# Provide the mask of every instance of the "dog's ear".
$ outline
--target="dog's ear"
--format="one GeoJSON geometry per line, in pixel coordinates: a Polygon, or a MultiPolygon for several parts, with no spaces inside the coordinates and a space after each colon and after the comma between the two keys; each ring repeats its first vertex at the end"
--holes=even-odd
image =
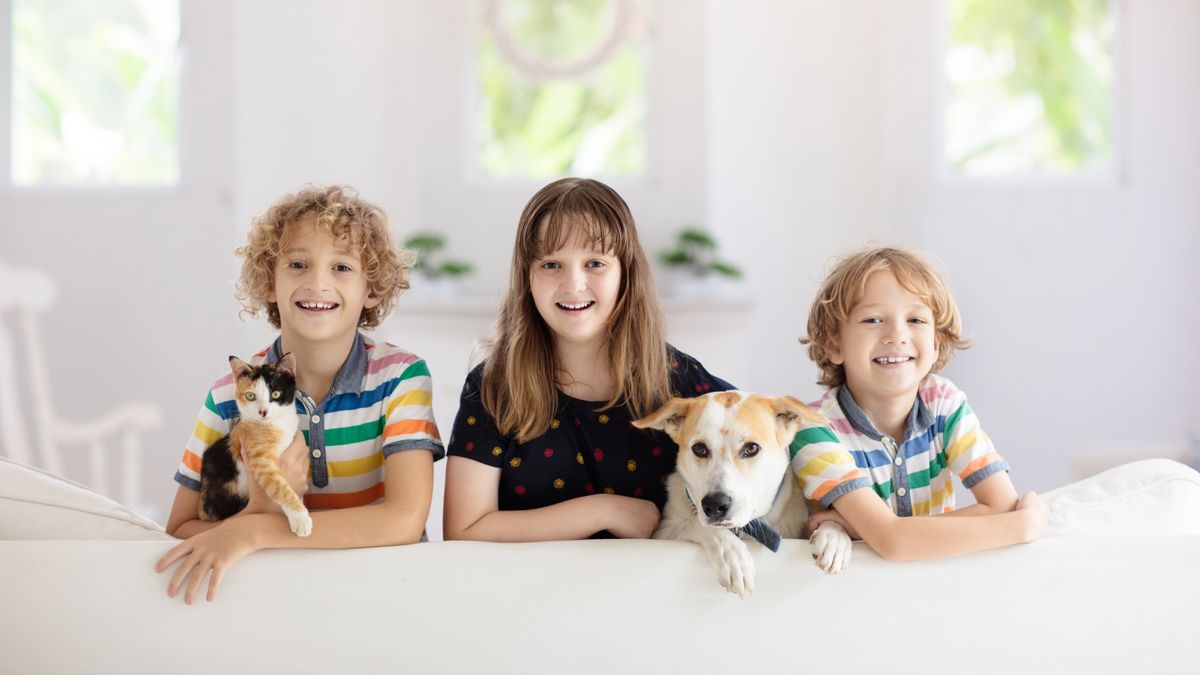
{"type": "Polygon", "coordinates": [[[651,428],[663,431],[678,442],[677,436],[681,432],[684,421],[690,412],[692,406],[698,399],[673,398],[653,413],[632,422],[633,426],[640,429],[651,428]]]}
{"type": "Polygon", "coordinates": [[[786,438],[788,442],[806,423],[811,424],[823,425],[828,424],[828,420],[794,397],[787,396],[772,398],[772,405],[775,411],[777,426],[782,438],[786,438]]]}

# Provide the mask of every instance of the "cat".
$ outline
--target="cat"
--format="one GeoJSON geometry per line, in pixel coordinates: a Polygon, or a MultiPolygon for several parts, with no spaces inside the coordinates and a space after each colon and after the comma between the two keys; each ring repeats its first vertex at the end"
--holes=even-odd
{"type": "Polygon", "coordinates": [[[235,401],[241,416],[230,433],[217,441],[204,452],[202,459],[198,515],[201,520],[212,521],[225,519],[239,512],[247,505],[249,497],[249,476],[257,481],[269,498],[281,507],[293,533],[306,538],[312,531],[312,519],[301,499],[282,476],[278,462],[279,456],[292,442],[298,427],[298,418],[295,407],[295,356],[288,352],[274,365],[252,366],[235,356],[228,357],[235,378],[236,394],[235,401]]]}

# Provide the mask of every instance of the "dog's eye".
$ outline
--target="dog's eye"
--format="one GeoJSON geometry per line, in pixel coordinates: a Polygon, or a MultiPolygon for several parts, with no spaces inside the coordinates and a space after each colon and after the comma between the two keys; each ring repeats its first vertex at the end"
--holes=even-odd
{"type": "Polygon", "coordinates": [[[752,457],[758,454],[761,448],[757,443],[750,442],[744,445],[741,450],[741,456],[747,458],[752,457]]]}
{"type": "Polygon", "coordinates": [[[709,456],[709,450],[704,443],[695,443],[691,449],[695,456],[703,458],[709,456]]]}

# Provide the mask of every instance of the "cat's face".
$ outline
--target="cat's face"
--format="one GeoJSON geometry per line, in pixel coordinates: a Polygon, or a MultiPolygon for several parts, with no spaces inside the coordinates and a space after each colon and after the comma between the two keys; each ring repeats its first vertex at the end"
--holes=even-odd
{"type": "Polygon", "coordinates": [[[295,415],[294,403],[296,391],[294,368],[294,356],[288,354],[276,365],[266,364],[254,367],[235,357],[230,358],[231,368],[235,376],[236,394],[236,403],[243,420],[261,420],[271,422],[290,415],[295,415]]]}

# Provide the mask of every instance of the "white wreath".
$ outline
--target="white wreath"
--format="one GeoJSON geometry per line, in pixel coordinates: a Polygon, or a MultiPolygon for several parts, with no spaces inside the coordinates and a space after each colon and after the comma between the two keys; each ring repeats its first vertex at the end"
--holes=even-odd
{"type": "Polygon", "coordinates": [[[586,75],[611,60],[629,33],[635,13],[632,0],[609,0],[615,4],[615,14],[610,33],[589,53],[575,60],[562,63],[552,62],[530,54],[522,49],[501,18],[504,0],[487,0],[485,12],[485,23],[494,41],[499,57],[530,78],[541,80],[560,78],[576,78],[586,75]]]}

